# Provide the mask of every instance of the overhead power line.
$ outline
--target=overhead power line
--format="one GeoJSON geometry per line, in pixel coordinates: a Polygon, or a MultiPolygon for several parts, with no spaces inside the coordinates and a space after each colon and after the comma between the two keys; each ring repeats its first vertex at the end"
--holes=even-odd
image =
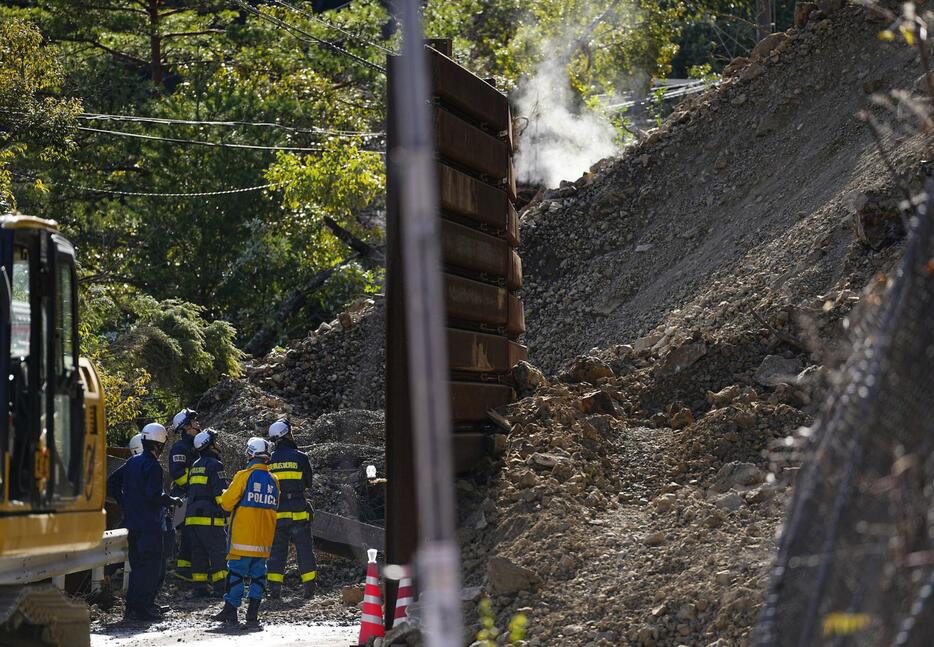
{"type": "MultiPolygon", "coordinates": [[[[167,137],[87,127],[78,126],[76,130],[115,136],[190,145],[211,147],[271,151],[296,152],[321,152],[327,149],[321,146],[313,147],[272,146],[249,144],[218,142],[167,137]]],[[[383,154],[380,150],[362,149],[360,151],[378,154],[383,154]]]]}
{"type": "Polygon", "coordinates": [[[313,35],[287,22],[256,9],[242,0],[231,0],[234,4],[246,11],[290,33],[300,40],[320,46],[347,57],[363,66],[386,75],[386,69],[331,42],[313,35]]]}
{"type": "Polygon", "coordinates": [[[310,13],[300,8],[280,0],[270,0],[274,3],[326,26],[331,29],[339,32],[350,38],[368,46],[377,48],[384,53],[395,56],[396,52],[378,43],[372,41],[361,35],[356,34],[340,26],[330,22],[313,13],[310,13]]]}
{"type": "Polygon", "coordinates": [[[302,134],[319,134],[346,137],[374,138],[384,136],[385,132],[375,131],[371,132],[323,128],[317,127],[303,127],[291,126],[274,122],[224,121],[196,120],[129,115],[119,115],[99,113],[81,113],[78,118],[87,121],[109,121],[174,125],[212,126],[227,127],[253,127],[277,129],[302,134]]]}
{"type": "MultiPolygon", "coordinates": [[[[143,197],[185,198],[190,197],[208,197],[251,192],[290,185],[294,181],[269,183],[255,186],[208,191],[194,192],[150,192],[126,191],[81,185],[63,181],[50,181],[49,184],[65,186],[94,193],[118,196],[143,197]]],[[[41,179],[37,176],[13,171],[13,175],[26,179],[32,180],[41,179]]]]}

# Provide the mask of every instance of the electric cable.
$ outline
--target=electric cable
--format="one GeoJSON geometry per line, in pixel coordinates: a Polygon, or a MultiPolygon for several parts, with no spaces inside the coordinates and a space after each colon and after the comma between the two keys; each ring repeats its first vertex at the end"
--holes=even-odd
{"type": "MultiPolygon", "coordinates": [[[[211,147],[271,151],[298,152],[321,152],[327,149],[323,146],[311,147],[273,146],[219,142],[166,137],[121,131],[78,126],[77,130],[81,131],[154,141],[211,147]]],[[[360,152],[382,154],[383,151],[368,149],[360,149],[360,152]]]]}
{"type": "Polygon", "coordinates": [[[274,3],[322,24],[331,29],[339,32],[350,38],[355,40],[368,46],[374,47],[387,54],[396,56],[396,52],[386,47],[348,30],[340,26],[330,22],[312,13],[310,14],[306,11],[300,8],[280,0],[270,0],[274,3]]]}
{"type": "Polygon", "coordinates": [[[227,121],[198,120],[127,115],[120,115],[100,113],[81,113],[78,118],[87,121],[108,121],[173,125],[237,127],[243,126],[278,129],[290,132],[305,134],[321,134],[346,137],[374,138],[386,136],[384,132],[378,131],[360,131],[333,129],[314,127],[297,127],[273,122],[227,121]]]}
{"type": "MultiPolygon", "coordinates": [[[[126,191],[87,186],[57,180],[48,182],[52,185],[61,185],[90,192],[118,196],[183,198],[190,197],[208,197],[252,192],[291,184],[295,181],[269,183],[260,185],[211,191],[193,192],[148,192],[126,191]]],[[[13,175],[26,179],[37,180],[38,176],[13,171],[13,175]]]]}
{"type": "Polygon", "coordinates": [[[263,12],[241,0],[232,0],[233,3],[248,12],[284,30],[291,32],[294,37],[296,33],[304,37],[298,39],[321,46],[343,55],[368,68],[386,75],[386,69],[343,48],[331,42],[315,36],[287,22],[263,12]]]}

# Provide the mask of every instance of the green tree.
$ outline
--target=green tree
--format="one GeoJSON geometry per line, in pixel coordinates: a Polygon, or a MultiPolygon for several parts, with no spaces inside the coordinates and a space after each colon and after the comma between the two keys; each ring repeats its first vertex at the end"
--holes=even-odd
{"type": "Polygon", "coordinates": [[[102,375],[107,401],[108,426],[112,441],[121,442],[136,429],[136,421],[143,418],[163,419],[179,408],[188,405],[225,375],[239,376],[242,354],[235,345],[235,329],[224,321],[205,320],[203,308],[178,300],[157,301],[151,297],[123,288],[93,286],[84,291],[82,299],[82,353],[96,362],[102,375]]]}
{"type": "MultiPolygon", "coordinates": [[[[15,204],[12,188],[11,166],[28,155],[47,160],[60,160],[70,148],[72,131],[76,115],[80,109],[80,102],[73,99],[61,99],[51,95],[57,90],[63,79],[62,68],[55,56],[44,43],[40,31],[33,25],[22,19],[14,18],[0,22],[0,207],[5,202],[9,206],[15,204]]],[[[45,188],[40,184],[36,184],[38,190],[45,188]]]]}

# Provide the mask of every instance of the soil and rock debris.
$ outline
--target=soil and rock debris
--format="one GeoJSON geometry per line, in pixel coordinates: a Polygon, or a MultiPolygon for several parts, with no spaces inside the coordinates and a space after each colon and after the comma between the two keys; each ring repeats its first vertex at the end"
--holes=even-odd
{"type": "MultiPolygon", "coordinates": [[[[920,72],[913,50],[877,38],[884,24],[867,8],[822,0],[799,27],[761,42],[751,58],[734,61],[723,83],[677,109],[664,125],[638,144],[531,203],[522,214],[524,293],[531,364],[521,364],[512,374],[521,400],[499,412],[512,427],[502,454],[485,460],[475,473],[457,480],[465,578],[464,607],[471,635],[476,629],[478,600],[489,595],[500,628],[519,612],[529,617],[526,645],[531,646],[654,645],[731,646],[748,644],[762,599],[780,525],[799,462],[798,449],[842,358],[867,293],[875,294],[883,282],[872,277],[891,269],[904,248],[896,182],[886,170],[869,129],[854,116],[865,109],[885,123],[893,116],[869,98],[878,91],[913,90],[920,72]]],[[[363,301],[307,338],[246,365],[245,378],[222,381],[199,405],[204,421],[240,442],[282,415],[289,415],[316,468],[315,497],[318,509],[374,520],[378,513],[360,502],[367,493],[362,469],[372,462],[383,472],[383,304],[363,301]]],[[[292,607],[288,617],[348,619],[358,613],[342,583],[362,582],[363,566],[335,560],[321,600],[292,607]]],[[[921,139],[892,131],[881,135],[901,180],[916,186],[928,172],[921,139]]],[[[228,466],[241,458],[225,448],[228,466]]]]}
{"type": "MultiPolygon", "coordinates": [[[[878,256],[854,241],[853,218],[857,210],[865,220],[897,220],[895,187],[876,150],[871,132],[855,115],[867,108],[885,123],[891,120],[883,108],[870,106],[870,93],[912,89],[920,71],[914,50],[902,44],[881,42],[877,35],[886,23],[875,22],[867,9],[849,5],[836,14],[812,16],[806,27],[771,40],[772,53],[749,63],[734,76],[674,113],[664,126],[619,159],[598,164],[595,172],[549,193],[522,213],[522,248],[528,345],[534,362],[547,372],[557,371],[572,358],[591,349],[634,339],[656,328],[670,312],[679,308],[695,327],[750,321],[754,309],[763,314],[797,306],[842,284],[858,291],[878,256]]],[[[907,177],[918,173],[922,144],[919,138],[885,137],[896,168],[907,177]]]]}
{"type": "MultiPolygon", "coordinates": [[[[748,644],[762,601],[778,533],[799,461],[797,451],[839,363],[849,349],[847,330],[857,322],[863,296],[883,284],[872,277],[892,267],[903,250],[896,181],[886,172],[869,130],[855,118],[873,92],[912,88],[920,72],[914,52],[879,41],[880,24],[866,8],[826,4],[803,28],[769,40],[754,60],[735,63],[738,74],[675,113],[662,128],[615,160],[606,160],[576,182],[551,191],[523,212],[524,295],[531,363],[513,372],[522,400],[500,412],[513,425],[504,454],[458,485],[469,616],[476,621],[476,598],[491,595],[499,628],[518,612],[529,617],[527,645],[697,645],[722,647],[748,644]]],[[[926,173],[921,138],[884,135],[900,179],[918,185],[926,173]]],[[[871,108],[882,122],[892,117],[879,108],[871,108]]]]}

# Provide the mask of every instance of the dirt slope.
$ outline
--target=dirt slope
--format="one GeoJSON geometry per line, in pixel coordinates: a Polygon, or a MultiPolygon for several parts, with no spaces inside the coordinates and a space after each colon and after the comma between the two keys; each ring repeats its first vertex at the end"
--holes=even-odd
{"type": "MultiPolygon", "coordinates": [[[[896,183],[886,171],[869,131],[854,116],[877,90],[911,89],[920,72],[911,50],[880,42],[865,9],[851,5],[830,16],[817,16],[773,53],[678,115],[647,140],[576,184],[558,190],[523,214],[523,254],[530,358],[552,377],[526,369],[515,375],[525,398],[502,412],[514,426],[503,456],[472,479],[459,482],[465,570],[474,595],[491,595],[500,628],[518,611],[529,617],[528,645],[690,645],[723,647],[749,644],[766,585],[776,539],[798,465],[799,429],[809,424],[848,345],[844,322],[857,321],[862,295],[874,291],[873,274],[891,268],[903,250],[896,183]],[[858,239],[854,222],[858,221],[874,249],[858,239]]],[[[925,172],[921,138],[885,135],[898,173],[917,186],[925,172]]],[[[882,122],[892,120],[879,108],[872,109],[882,122]]]]}
{"type": "MultiPolygon", "coordinates": [[[[748,319],[750,310],[765,299],[797,304],[823,293],[855,272],[865,275],[872,255],[854,251],[850,201],[860,193],[891,194],[891,181],[883,169],[869,130],[854,116],[869,105],[869,91],[909,90],[920,72],[912,49],[880,41],[877,35],[884,25],[867,21],[865,9],[847,6],[841,13],[809,23],[768,59],[743,71],[757,78],[731,81],[705,95],[696,109],[678,113],[658,132],[604,169],[590,186],[566,188],[525,212],[522,225],[527,339],[533,363],[551,372],[590,348],[629,342],[657,326],[670,311],[690,307],[697,321],[716,326],[717,304],[726,301],[729,319],[748,319]]],[[[919,165],[919,142],[909,139],[898,142],[895,165],[909,173],[919,165]]]]}

